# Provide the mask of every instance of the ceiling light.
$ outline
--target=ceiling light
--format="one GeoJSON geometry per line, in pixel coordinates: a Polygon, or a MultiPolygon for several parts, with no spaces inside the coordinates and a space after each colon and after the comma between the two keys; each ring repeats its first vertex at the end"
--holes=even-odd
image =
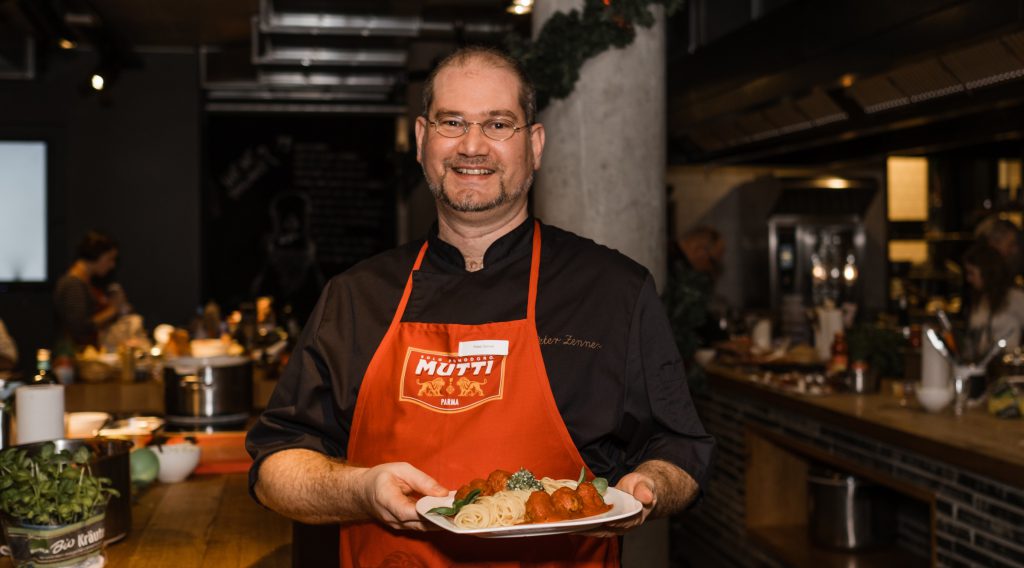
{"type": "Polygon", "coordinates": [[[92,75],[90,80],[90,84],[92,88],[96,91],[102,91],[105,85],[105,80],[103,76],[98,72],[92,75]]]}
{"type": "Polygon", "coordinates": [[[60,48],[67,50],[73,49],[77,47],[77,45],[74,41],[64,37],[59,39],[58,44],[60,48]]]}
{"type": "Polygon", "coordinates": [[[532,11],[532,7],[514,4],[507,7],[506,11],[513,14],[520,15],[528,14],[532,11]]]}

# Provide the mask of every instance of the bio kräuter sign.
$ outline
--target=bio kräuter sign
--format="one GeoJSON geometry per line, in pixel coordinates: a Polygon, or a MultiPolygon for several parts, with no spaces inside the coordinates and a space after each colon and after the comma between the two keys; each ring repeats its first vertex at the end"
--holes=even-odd
{"type": "Polygon", "coordinates": [[[66,568],[102,565],[97,559],[101,554],[104,541],[104,515],[102,513],[78,523],[57,527],[33,525],[27,526],[19,526],[5,519],[4,525],[7,541],[16,564],[20,567],[66,568]]]}

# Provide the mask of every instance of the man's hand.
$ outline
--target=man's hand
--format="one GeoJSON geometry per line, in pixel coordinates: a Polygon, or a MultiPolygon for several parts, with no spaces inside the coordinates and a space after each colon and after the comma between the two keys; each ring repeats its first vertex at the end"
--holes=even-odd
{"type": "Polygon", "coordinates": [[[643,463],[632,472],[622,477],[616,486],[619,490],[631,495],[641,503],[642,509],[639,514],[603,525],[599,530],[584,532],[587,536],[608,537],[621,535],[642,524],[653,514],[655,518],[668,516],[684,509],[697,495],[698,486],[691,476],[677,466],[661,460],[652,460],[643,463]]]}
{"type": "Polygon", "coordinates": [[[428,475],[407,463],[389,463],[369,468],[358,468],[311,450],[295,449],[274,453],[261,463],[255,493],[264,505],[289,518],[312,524],[376,520],[392,528],[410,530],[427,530],[415,511],[415,503],[419,495],[446,496],[449,492],[428,475]]]}
{"type": "Polygon", "coordinates": [[[363,505],[364,511],[370,516],[395,529],[426,531],[428,527],[420,518],[415,508],[416,501],[420,495],[446,496],[448,491],[425,473],[406,463],[387,463],[362,471],[363,505]]]}

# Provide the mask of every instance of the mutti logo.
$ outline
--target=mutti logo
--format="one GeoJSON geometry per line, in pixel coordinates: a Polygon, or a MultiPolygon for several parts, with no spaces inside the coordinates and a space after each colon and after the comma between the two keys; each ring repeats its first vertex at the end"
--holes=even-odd
{"type": "Polygon", "coordinates": [[[502,397],[505,363],[505,355],[482,355],[460,356],[450,353],[428,351],[410,347],[407,351],[401,382],[401,401],[414,403],[439,412],[460,412],[502,397]]]}

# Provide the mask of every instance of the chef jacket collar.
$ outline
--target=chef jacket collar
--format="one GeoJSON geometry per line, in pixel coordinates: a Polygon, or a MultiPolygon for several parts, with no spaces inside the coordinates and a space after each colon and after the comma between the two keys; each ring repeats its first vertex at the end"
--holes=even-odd
{"type": "MultiPolygon", "coordinates": [[[[531,252],[534,220],[531,215],[520,225],[508,233],[499,238],[490,245],[484,255],[484,271],[531,252]]],[[[438,225],[435,220],[428,234],[428,256],[438,267],[455,271],[465,271],[465,259],[461,252],[454,246],[440,239],[438,235],[438,225]]]]}

